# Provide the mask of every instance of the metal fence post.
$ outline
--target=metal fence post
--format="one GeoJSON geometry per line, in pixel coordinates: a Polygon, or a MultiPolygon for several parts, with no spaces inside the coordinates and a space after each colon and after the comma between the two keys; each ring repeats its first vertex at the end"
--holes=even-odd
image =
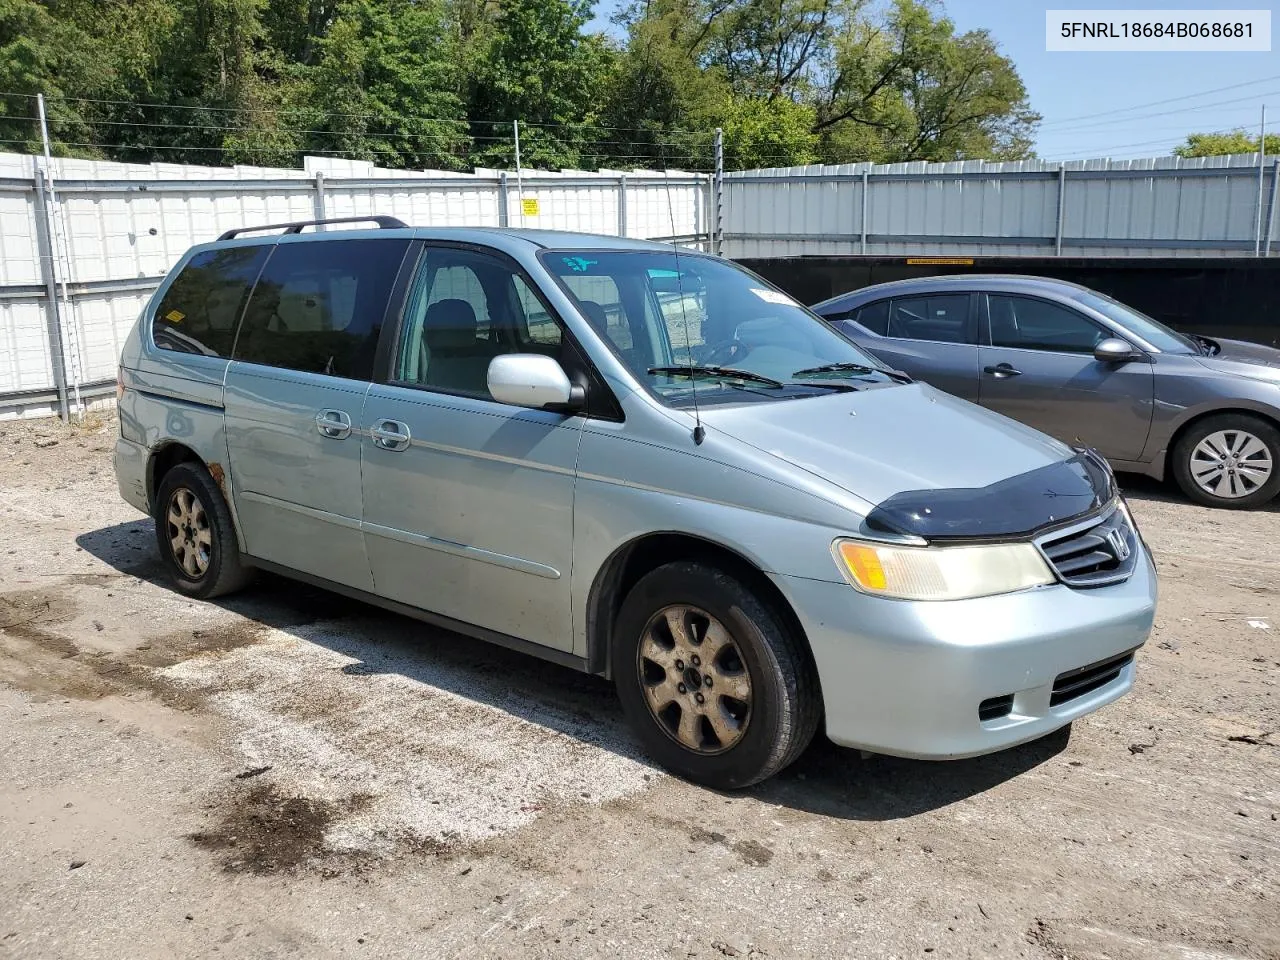
{"type": "Polygon", "coordinates": [[[1265,239],[1264,256],[1270,256],[1271,245],[1273,236],[1275,213],[1280,185],[1280,158],[1274,161],[1269,206],[1267,214],[1267,222],[1265,239]]]}
{"type": "Polygon", "coordinates": [[[503,228],[509,227],[509,199],[508,176],[507,171],[500,171],[498,181],[498,200],[499,204],[498,215],[498,227],[503,228]]]}
{"type": "Polygon", "coordinates": [[[58,399],[59,415],[64,422],[69,422],[69,409],[65,363],[63,350],[62,321],[58,294],[57,271],[49,212],[46,197],[43,172],[36,168],[34,178],[35,193],[34,208],[36,235],[41,275],[45,288],[46,324],[52,371],[58,399]]]}
{"type": "Polygon", "coordinates": [[[628,236],[627,206],[627,178],[625,173],[619,175],[618,182],[618,235],[624,238],[628,236]]]}
{"type": "Polygon", "coordinates": [[[1060,164],[1058,171],[1058,191],[1055,236],[1055,256],[1061,256],[1063,244],[1065,209],[1066,175],[1066,167],[1060,164]]]}
{"type": "Polygon", "coordinates": [[[724,179],[723,129],[718,127],[714,130],[713,151],[713,175],[712,182],[713,200],[710,230],[712,252],[718,256],[722,255],[723,241],[724,179]]]}
{"type": "MultiPolygon", "coordinates": [[[[314,195],[313,204],[314,216],[316,220],[322,220],[326,219],[326,209],[325,178],[323,172],[317,171],[314,176],[314,195]]],[[[318,226],[317,230],[323,230],[324,226],[318,226]]]]}
{"type": "Polygon", "coordinates": [[[867,255],[868,235],[869,185],[869,166],[863,169],[862,173],[861,196],[860,225],[860,254],[867,255]]]}

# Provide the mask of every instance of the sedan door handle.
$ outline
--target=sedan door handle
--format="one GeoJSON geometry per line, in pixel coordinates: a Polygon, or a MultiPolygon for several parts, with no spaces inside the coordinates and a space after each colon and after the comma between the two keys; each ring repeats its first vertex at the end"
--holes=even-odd
{"type": "Polygon", "coordinates": [[[324,437],[334,439],[343,439],[350,435],[352,424],[350,416],[345,412],[334,409],[326,409],[320,411],[316,416],[315,421],[318,432],[324,437]]]}
{"type": "Polygon", "coordinates": [[[1000,379],[1022,375],[1022,371],[1015,368],[1010,364],[1005,362],[996,365],[984,367],[984,372],[1000,379]]]}
{"type": "Polygon", "coordinates": [[[376,446],[389,451],[402,451],[408,447],[411,439],[409,427],[402,422],[391,420],[379,420],[370,430],[370,434],[376,446]]]}

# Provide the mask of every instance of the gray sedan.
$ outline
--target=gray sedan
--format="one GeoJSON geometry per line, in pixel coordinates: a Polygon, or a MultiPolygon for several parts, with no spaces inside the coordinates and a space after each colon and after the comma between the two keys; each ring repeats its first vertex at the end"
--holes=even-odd
{"type": "Polygon", "coordinates": [[[1248,343],[1178,333],[1130,307],[1086,287],[1058,280],[1025,276],[973,275],[906,280],[872,286],[817,304],[812,309],[882,361],[936,387],[1037,428],[1064,441],[1091,446],[1108,458],[1115,469],[1143,473],[1159,479],[1170,473],[1188,496],[1207,505],[1235,508],[1259,507],[1280,493],[1280,350],[1248,343]]]}

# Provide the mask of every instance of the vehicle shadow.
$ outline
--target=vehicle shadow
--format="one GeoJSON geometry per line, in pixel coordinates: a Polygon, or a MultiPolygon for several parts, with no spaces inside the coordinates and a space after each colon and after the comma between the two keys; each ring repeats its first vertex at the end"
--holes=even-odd
{"type": "MultiPolygon", "coordinates": [[[[287,578],[265,575],[243,593],[213,601],[216,606],[351,658],[340,672],[351,677],[393,674],[499,710],[599,748],[647,764],[625,722],[611,682],[418,622],[287,578]]],[[[1045,762],[1067,746],[1067,730],[1056,735],[987,757],[938,763],[875,756],[864,759],[858,751],[839,748],[820,734],[799,761],[778,776],[747,791],[761,800],[824,816],[861,821],[892,821],[940,808],[988,790],[1045,762]]],[[[85,533],[75,540],[81,548],[119,571],[170,590],[164,568],[157,557],[151,520],[139,520],[85,533]]]]}
{"type": "MultiPolygon", "coordinates": [[[[1209,507],[1196,503],[1182,493],[1172,481],[1158,481],[1146,475],[1125,473],[1117,475],[1122,495],[1128,500],[1143,501],[1181,505],[1190,510],[1214,511],[1224,513],[1238,513],[1239,511],[1209,507]]],[[[1280,497],[1260,507],[1253,508],[1252,512],[1273,513],[1280,513],[1280,497]]]]}

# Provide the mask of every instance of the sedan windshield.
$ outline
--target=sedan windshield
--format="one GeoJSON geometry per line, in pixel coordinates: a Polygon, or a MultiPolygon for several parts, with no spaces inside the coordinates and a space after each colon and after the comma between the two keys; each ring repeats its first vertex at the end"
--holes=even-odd
{"type": "Polygon", "coordinates": [[[1079,301],[1098,311],[1162,352],[1181,354],[1196,354],[1201,352],[1192,340],[1131,307],[1095,291],[1090,291],[1079,296],[1079,301]]]}
{"type": "Polygon", "coordinates": [[[824,395],[834,390],[862,389],[898,383],[881,365],[790,297],[731,262],[692,252],[586,250],[543,252],[541,260],[577,304],[581,312],[636,377],[668,404],[691,403],[695,391],[699,402],[742,402],[824,395]]]}

